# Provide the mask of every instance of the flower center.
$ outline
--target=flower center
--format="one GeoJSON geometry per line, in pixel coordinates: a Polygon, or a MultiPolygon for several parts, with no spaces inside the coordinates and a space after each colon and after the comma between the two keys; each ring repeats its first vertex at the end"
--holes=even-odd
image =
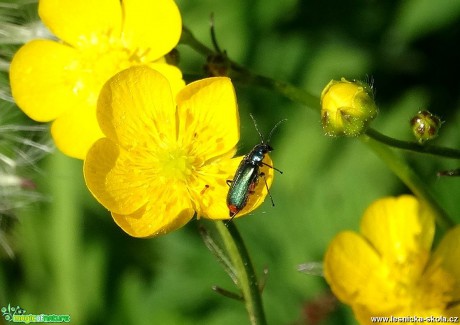
{"type": "Polygon", "coordinates": [[[159,175],[162,179],[166,181],[174,179],[178,180],[185,181],[189,178],[195,168],[194,169],[194,164],[195,158],[189,155],[183,150],[179,148],[175,148],[167,151],[158,156],[158,160],[160,168],[159,175]]]}
{"type": "Polygon", "coordinates": [[[408,261],[392,266],[395,271],[395,285],[394,290],[395,298],[408,308],[407,312],[411,313],[415,315],[426,316],[437,314],[441,315],[452,298],[451,296],[454,279],[441,266],[438,261],[431,261],[425,269],[427,256],[410,256],[408,261]]]}

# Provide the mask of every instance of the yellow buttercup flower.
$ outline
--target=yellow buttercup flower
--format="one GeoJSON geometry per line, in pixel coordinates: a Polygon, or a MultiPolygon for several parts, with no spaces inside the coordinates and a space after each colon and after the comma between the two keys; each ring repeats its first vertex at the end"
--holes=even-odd
{"type": "MultiPolygon", "coordinates": [[[[226,181],[232,178],[242,158],[233,158],[239,138],[239,118],[235,94],[230,78],[221,77],[204,79],[188,84],[175,97],[166,78],[154,70],[146,67],[133,67],[119,73],[108,81],[103,88],[98,102],[97,115],[100,126],[106,137],[98,140],[90,149],[84,163],[84,173],[87,186],[98,201],[110,211],[116,223],[132,237],[149,237],[166,233],[182,226],[194,216],[215,219],[229,219],[229,211],[226,205],[226,196],[229,188],[226,181]]],[[[264,182],[259,182],[246,207],[237,217],[246,214],[262,203],[267,193],[264,182]]],[[[261,169],[266,175],[268,185],[272,182],[273,170],[265,166],[261,169]]],[[[265,163],[272,164],[267,154],[265,163]]]]}
{"type": "Polygon", "coordinates": [[[460,226],[451,229],[444,237],[432,255],[430,252],[435,229],[434,218],[427,209],[412,196],[405,195],[395,198],[385,198],[376,201],[367,209],[361,222],[361,234],[349,231],[339,233],[332,241],[326,253],[324,264],[325,277],[335,295],[343,302],[350,305],[361,324],[373,324],[371,317],[387,316],[402,317],[402,320],[409,321],[409,317],[441,317],[460,316],[460,251],[460,226]]]}
{"type": "Polygon", "coordinates": [[[164,55],[177,45],[181,32],[181,18],[176,4],[171,0],[102,0],[98,1],[82,0],[40,0],[39,5],[39,14],[43,22],[60,41],[34,40],[22,46],[12,59],[10,70],[10,79],[12,94],[17,104],[28,116],[37,121],[44,122],[53,121],[51,132],[57,147],[64,153],[70,156],[83,159],[90,146],[103,135],[97,123],[95,111],[98,95],[103,84],[116,73],[131,66],[147,65],[159,71],[169,79],[174,89],[178,90],[184,86],[180,70],[165,63],[164,55]]]}

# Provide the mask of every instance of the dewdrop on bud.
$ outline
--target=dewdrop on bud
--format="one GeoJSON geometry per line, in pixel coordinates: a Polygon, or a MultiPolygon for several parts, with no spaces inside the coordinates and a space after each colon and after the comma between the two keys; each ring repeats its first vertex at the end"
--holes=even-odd
{"type": "Polygon", "coordinates": [[[358,136],[364,133],[368,125],[378,115],[378,109],[374,101],[373,91],[371,86],[361,81],[349,81],[343,78],[339,81],[333,80],[323,89],[321,96],[321,115],[322,125],[326,135],[331,136],[346,136],[351,137],[358,136]]]}
{"type": "Polygon", "coordinates": [[[411,128],[414,135],[418,142],[422,144],[426,141],[431,140],[436,137],[440,128],[442,123],[440,118],[433,114],[428,111],[424,110],[425,111],[419,111],[410,121],[411,128]]]}

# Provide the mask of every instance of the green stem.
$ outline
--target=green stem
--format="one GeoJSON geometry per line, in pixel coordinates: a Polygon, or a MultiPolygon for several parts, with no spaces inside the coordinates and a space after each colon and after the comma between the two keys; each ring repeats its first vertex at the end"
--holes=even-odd
{"type": "Polygon", "coordinates": [[[234,222],[230,222],[227,226],[222,222],[215,222],[216,229],[220,236],[227,252],[237,273],[239,287],[242,292],[251,324],[256,325],[262,325],[266,324],[265,314],[263,308],[261,294],[259,290],[258,281],[247,250],[234,222]]]}
{"type": "Polygon", "coordinates": [[[186,44],[199,53],[205,56],[207,56],[215,54],[215,52],[211,49],[206,46],[197,39],[194,36],[190,30],[184,26],[182,29],[182,32],[180,42],[182,44],[186,44]]]}
{"type": "Polygon", "coordinates": [[[241,84],[251,84],[271,90],[274,90],[292,101],[300,103],[313,110],[320,112],[320,102],[319,98],[286,82],[276,80],[263,76],[252,73],[250,70],[244,69],[238,66],[236,70],[234,64],[232,64],[232,70],[230,75],[234,81],[235,80],[241,84]]]}
{"type": "MultiPolygon", "coordinates": [[[[320,111],[319,99],[315,96],[288,83],[280,81],[253,73],[244,67],[239,65],[229,59],[231,69],[230,74],[231,79],[243,84],[252,84],[272,90],[275,90],[295,102],[299,102],[308,107],[317,111],[320,111]]],[[[202,43],[192,34],[190,30],[183,26],[183,28],[180,42],[189,46],[199,53],[205,56],[217,55],[223,53],[217,53],[213,50],[202,43]]]]}
{"type": "Polygon", "coordinates": [[[429,154],[449,158],[460,159],[460,150],[453,149],[444,147],[424,145],[419,144],[415,142],[411,142],[399,140],[386,136],[371,128],[366,130],[366,135],[371,138],[379,142],[387,145],[393,147],[404,150],[415,152],[429,154]]]}
{"type": "Polygon", "coordinates": [[[386,164],[420,200],[428,206],[436,217],[436,221],[439,226],[444,229],[447,229],[453,226],[454,224],[447,214],[434,198],[429,188],[409,166],[405,161],[390,148],[367,135],[360,136],[360,138],[379,158],[383,160],[386,164]]]}

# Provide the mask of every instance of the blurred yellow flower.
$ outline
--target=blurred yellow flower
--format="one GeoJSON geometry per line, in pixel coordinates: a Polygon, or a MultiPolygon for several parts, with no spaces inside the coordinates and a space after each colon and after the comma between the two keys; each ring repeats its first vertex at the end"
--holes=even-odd
{"type": "MultiPolygon", "coordinates": [[[[98,201],[110,211],[116,223],[128,234],[135,237],[149,237],[166,233],[182,226],[190,220],[196,212],[197,217],[216,219],[229,219],[229,212],[225,202],[228,188],[226,181],[232,178],[242,158],[233,158],[239,138],[239,118],[235,94],[231,81],[225,77],[208,78],[191,83],[174,96],[167,79],[154,70],[146,67],[133,67],[119,73],[108,81],[103,88],[98,102],[97,115],[100,126],[106,137],[98,140],[90,149],[84,163],[84,173],[87,186],[98,201]]],[[[259,182],[245,209],[237,217],[246,214],[262,203],[267,193],[264,182],[259,182]]],[[[261,168],[271,185],[273,170],[265,166],[261,168]]],[[[272,164],[267,154],[266,164],[272,164]]]]}
{"type": "Polygon", "coordinates": [[[361,222],[361,234],[349,231],[339,233],[332,241],[326,253],[324,264],[325,277],[335,295],[343,302],[350,305],[361,324],[372,324],[371,316],[414,317],[443,316],[447,317],[460,315],[460,226],[455,227],[447,233],[431,256],[430,251],[435,230],[434,217],[412,196],[405,195],[395,198],[384,198],[376,201],[367,209],[361,222]]]}
{"type": "Polygon", "coordinates": [[[10,70],[10,79],[12,94],[17,104],[28,116],[37,121],[44,122],[53,121],[51,132],[57,146],[63,153],[83,160],[90,146],[103,135],[98,126],[95,113],[97,100],[102,85],[117,72],[136,65],[147,65],[163,73],[177,90],[184,86],[180,70],[165,63],[164,55],[175,47],[180,37],[181,29],[181,18],[177,7],[173,0],[101,0],[97,1],[83,0],[40,0],[39,5],[39,14],[43,22],[59,40],[34,40],[22,46],[12,59],[10,70]]]}

